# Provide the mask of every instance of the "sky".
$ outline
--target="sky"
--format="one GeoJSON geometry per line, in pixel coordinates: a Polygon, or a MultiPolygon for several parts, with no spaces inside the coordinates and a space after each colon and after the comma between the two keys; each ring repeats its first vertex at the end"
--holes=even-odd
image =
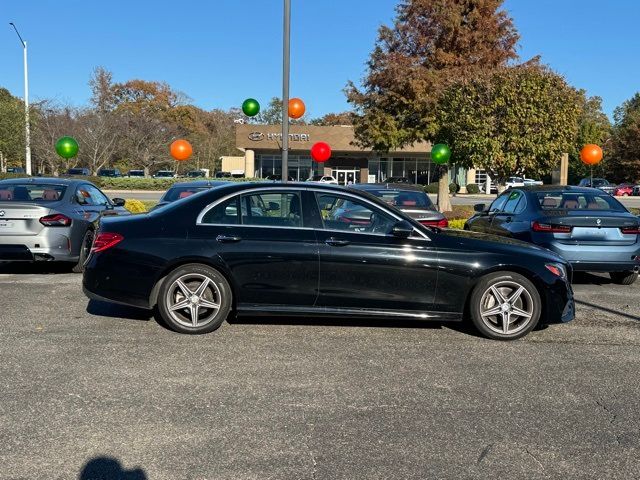
{"type": "MultiPolygon", "coordinates": [[[[23,96],[22,48],[9,22],[13,21],[28,44],[30,91],[30,100],[50,99],[79,106],[85,105],[90,97],[88,80],[95,66],[102,66],[113,72],[115,82],[134,78],[165,81],[192,99],[193,103],[205,109],[239,107],[245,98],[254,97],[264,105],[273,97],[281,95],[282,67],[282,0],[127,0],[92,1],[82,0],[0,0],[0,85],[19,97],[23,96]]],[[[640,36],[636,27],[640,14],[640,0],[506,0],[504,6],[510,13],[520,34],[519,53],[523,61],[540,54],[542,61],[566,77],[571,84],[603,99],[605,112],[611,116],[614,108],[640,90],[640,36]]],[[[291,95],[303,98],[311,118],[348,109],[343,90],[349,79],[358,82],[362,77],[380,25],[392,23],[398,0],[292,0],[291,95]]]]}

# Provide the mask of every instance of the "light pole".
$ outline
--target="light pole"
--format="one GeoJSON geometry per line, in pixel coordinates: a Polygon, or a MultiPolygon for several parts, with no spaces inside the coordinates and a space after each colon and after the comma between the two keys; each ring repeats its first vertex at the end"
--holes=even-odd
{"type": "Polygon", "coordinates": [[[28,176],[32,174],[31,163],[30,128],[29,111],[28,82],[28,73],[27,50],[27,43],[23,39],[14,23],[8,23],[12,26],[18,36],[23,49],[24,69],[24,93],[25,115],[25,172],[28,176]]]}
{"type": "Polygon", "coordinates": [[[284,14],[283,37],[283,86],[282,109],[282,181],[285,182],[288,180],[288,159],[289,137],[289,119],[288,115],[289,91],[290,67],[290,33],[291,5],[290,0],[284,0],[284,14]]]}

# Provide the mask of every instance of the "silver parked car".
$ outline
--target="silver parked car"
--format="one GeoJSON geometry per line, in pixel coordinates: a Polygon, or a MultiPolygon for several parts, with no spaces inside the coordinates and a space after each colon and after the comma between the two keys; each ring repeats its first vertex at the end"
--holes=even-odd
{"type": "Polygon", "coordinates": [[[128,215],[123,199],[109,199],[93,184],[84,180],[53,178],[23,178],[0,181],[0,261],[56,261],[73,263],[73,272],[81,272],[92,245],[94,237],[95,223],[101,216],[112,215],[128,215]]]}

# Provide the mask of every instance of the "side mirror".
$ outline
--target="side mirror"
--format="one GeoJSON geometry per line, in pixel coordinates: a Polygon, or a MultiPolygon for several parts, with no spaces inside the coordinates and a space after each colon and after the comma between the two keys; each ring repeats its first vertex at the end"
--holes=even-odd
{"type": "Polygon", "coordinates": [[[404,220],[398,222],[393,226],[392,233],[395,236],[399,238],[408,238],[412,234],[414,229],[412,225],[408,222],[404,220]]]}
{"type": "Polygon", "coordinates": [[[125,199],[119,198],[114,198],[113,197],[112,202],[115,207],[124,207],[126,202],[125,203],[125,199]]]}
{"type": "Polygon", "coordinates": [[[480,213],[486,212],[486,205],[483,203],[479,203],[481,204],[475,204],[474,207],[474,211],[480,213]]]}

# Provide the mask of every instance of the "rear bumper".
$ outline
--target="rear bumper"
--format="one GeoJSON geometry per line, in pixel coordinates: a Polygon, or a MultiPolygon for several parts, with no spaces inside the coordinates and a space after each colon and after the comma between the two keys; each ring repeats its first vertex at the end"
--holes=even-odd
{"type": "Polygon", "coordinates": [[[630,245],[618,246],[570,245],[557,242],[553,242],[549,244],[538,244],[553,251],[561,256],[570,263],[575,271],[622,271],[631,270],[640,264],[636,259],[640,254],[640,247],[637,242],[630,245]]]}
{"type": "Polygon", "coordinates": [[[70,238],[65,234],[54,234],[31,236],[4,236],[0,238],[0,261],[78,261],[78,255],[72,253],[70,238]]]}

